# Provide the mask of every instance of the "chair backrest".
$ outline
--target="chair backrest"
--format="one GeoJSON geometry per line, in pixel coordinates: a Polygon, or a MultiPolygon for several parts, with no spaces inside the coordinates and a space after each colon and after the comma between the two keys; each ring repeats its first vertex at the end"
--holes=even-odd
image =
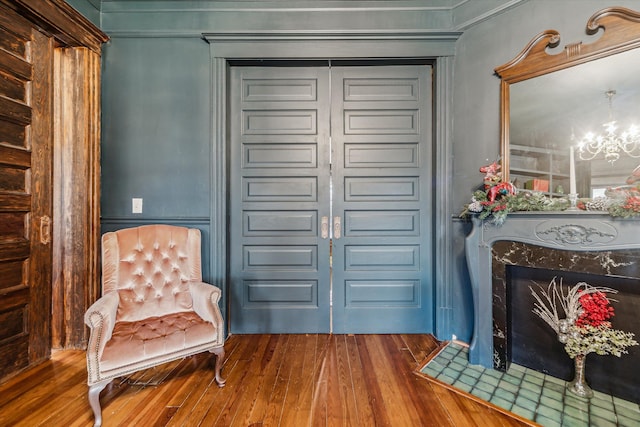
{"type": "Polygon", "coordinates": [[[102,287],[103,295],[110,292],[119,292],[118,321],[136,321],[151,317],[192,310],[192,301],[189,289],[189,281],[202,281],[200,244],[201,239],[199,230],[167,225],[147,225],[106,233],[102,237],[102,287]]]}

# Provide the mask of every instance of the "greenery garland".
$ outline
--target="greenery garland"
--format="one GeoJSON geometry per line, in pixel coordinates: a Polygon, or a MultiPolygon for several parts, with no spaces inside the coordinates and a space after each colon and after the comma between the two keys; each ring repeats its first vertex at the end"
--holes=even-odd
{"type": "MultiPolygon", "coordinates": [[[[487,219],[497,225],[502,225],[510,212],[525,211],[563,211],[570,207],[570,203],[567,197],[550,197],[541,192],[524,190],[517,191],[511,183],[502,181],[500,171],[500,165],[495,161],[493,164],[482,167],[480,171],[486,173],[483,188],[475,191],[469,204],[465,205],[459,216],[463,219],[475,214],[481,219],[487,219]]],[[[580,199],[577,203],[577,209],[592,211],[606,211],[613,217],[627,218],[640,217],[640,184],[634,186],[625,186],[607,190],[608,197],[597,197],[593,199],[580,199]]]]}
{"type": "Polygon", "coordinates": [[[565,198],[552,198],[547,196],[540,192],[520,191],[513,194],[503,194],[491,201],[488,195],[488,191],[478,190],[473,193],[472,202],[465,206],[463,211],[461,212],[460,217],[465,218],[473,214],[478,214],[480,219],[484,219],[489,218],[489,221],[497,225],[503,224],[507,216],[511,212],[524,211],[560,211],[569,208],[569,201],[565,198]]]}

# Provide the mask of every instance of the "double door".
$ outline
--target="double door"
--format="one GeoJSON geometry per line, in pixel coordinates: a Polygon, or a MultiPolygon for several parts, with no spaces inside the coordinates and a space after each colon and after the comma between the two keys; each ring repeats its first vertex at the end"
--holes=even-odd
{"type": "Polygon", "coordinates": [[[230,77],[229,162],[229,267],[230,333],[421,333],[433,331],[432,204],[432,114],[431,67],[427,65],[356,65],[335,63],[309,66],[232,66],[230,77]]]}

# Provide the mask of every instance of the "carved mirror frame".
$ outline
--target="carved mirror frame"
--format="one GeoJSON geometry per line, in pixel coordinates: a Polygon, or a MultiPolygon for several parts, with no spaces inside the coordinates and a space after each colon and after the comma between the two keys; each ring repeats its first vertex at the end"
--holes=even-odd
{"type": "Polygon", "coordinates": [[[556,47],[560,44],[560,33],[554,30],[547,30],[536,35],[522,51],[513,59],[507,63],[495,68],[495,72],[501,79],[500,113],[501,121],[501,150],[503,181],[509,181],[510,161],[510,85],[519,82],[565,69],[595,60],[624,52],[640,47],[640,13],[623,7],[610,7],[601,10],[592,15],[587,22],[586,35],[593,35],[603,29],[603,34],[595,42],[587,44],[580,42],[567,44],[561,53],[551,54],[547,51],[556,47]]]}

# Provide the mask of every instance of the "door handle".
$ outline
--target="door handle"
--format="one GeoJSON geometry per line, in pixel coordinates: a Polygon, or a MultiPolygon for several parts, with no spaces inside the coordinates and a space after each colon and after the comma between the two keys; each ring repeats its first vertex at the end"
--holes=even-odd
{"type": "Polygon", "coordinates": [[[40,218],[40,243],[44,245],[48,244],[51,240],[51,219],[46,215],[40,218]]]}
{"type": "Polygon", "coordinates": [[[323,239],[327,239],[329,235],[329,218],[328,216],[325,216],[321,217],[321,238],[323,239]]]}
{"type": "Polygon", "coordinates": [[[338,240],[341,236],[341,217],[336,215],[333,219],[333,237],[338,240]]]}

